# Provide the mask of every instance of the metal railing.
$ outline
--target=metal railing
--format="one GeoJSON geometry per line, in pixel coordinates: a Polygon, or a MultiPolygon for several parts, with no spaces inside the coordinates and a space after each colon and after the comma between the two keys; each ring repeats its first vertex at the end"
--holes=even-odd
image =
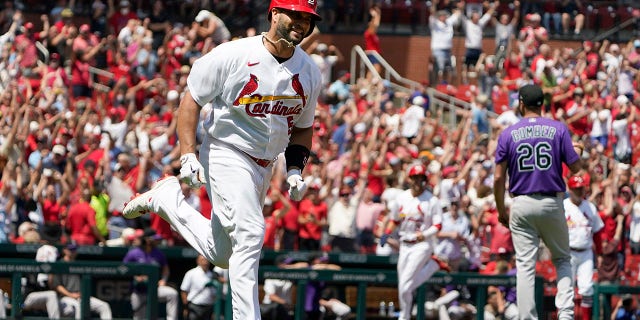
{"type": "MultiPolygon", "coordinates": [[[[388,81],[392,89],[410,94],[422,85],[418,82],[408,79],[402,76],[377,52],[363,50],[358,44],[352,47],[351,54],[350,73],[353,75],[358,75],[358,77],[352,76],[350,82],[353,86],[358,78],[366,77],[367,72],[371,73],[372,77],[388,81]],[[367,55],[372,55],[381,64],[383,76],[378,72],[367,55]]],[[[425,89],[429,96],[431,110],[442,110],[442,115],[438,118],[438,122],[449,128],[455,128],[461,119],[459,110],[471,111],[471,103],[439,91],[430,87],[425,89]]],[[[489,117],[493,118],[497,117],[497,113],[489,112],[489,117]]]]}
{"type": "MultiPolygon", "coordinates": [[[[343,269],[339,271],[327,270],[295,269],[282,269],[272,266],[262,266],[259,271],[260,279],[281,279],[296,282],[296,301],[294,316],[296,320],[304,319],[304,304],[307,285],[312,281],[322,281],[337,284],[354,284],[358,287],[355,313],[355,319],[362,320],[367,318],[366,302],[367,288],[374,286],[397,286],[397,272],[393,270],[349,269],[343,269]]],[[[460,285],[477,288],[474,304],[475,302],[477,308],[476,319],[484,320],[484,307],[487,301],[487,290],[489,286],[496,286],[515,287],[517,277],[504,275],[483,275],[476,273],[468,273],[462,272],[449,274],[438,272],[418,288],[415,302],[416,306],[424,306],[426,301],[426,292],[427,286],[432,285],[444,286],[449,285],[460,285]]],[[[536,277],[534,293],[537,304],[538,313],[542,316],[544,308],[543,303],[544,299],[543,278],[536,277]]],[[[418,307],[416,319],[425,319],[425,308],[418,307]]],[[[231,315],[227,313],[224,319],[231,319],[231,315]]]]}
{"type": "Polygon", "coordinates": [[[351,54],[350,73],[353,75],[358,75],[358,77],[351,77],[351,84],[354,85],[357,78],[366,78],[367,72],[371,73],[373,78],[389,81],[389,83],[394,90],[398,90],[406,92],[410,92],[416,89],[420,85],[418,82],[402,77],[379,53],[372,51],[366,51],[358,45],[352,46],[351,54]],[[382,67],[384,76],[380,75],[367,55],[373,55],[382,67]]]}
{"type": "MultiPolygon", "coordinates": [[[[23,303],[22,290],[22,280],[23,274],[75,274],[81,276],[81,298],[80,309],[84,319],[90,318],[89,314],[90,310],[89,305],[92,289],[92,278],[97,276],[120,277],[130,277],[143,274],[148,276],[149,283],[157,283],[160,275],[159,266],[148,264],[139,264],[112,262],[79,262],[75,261],[70,263],[63,262],[43,263],[27,259],[0,259],[0,274],[11,274],[11,318],[18,319],[23,317],[23,310],[19,306],[23,303]]],[[[147,298],[146,319],[157,319],[158,305],[157,286],[149,285],[147,288],[147,298]]]]}

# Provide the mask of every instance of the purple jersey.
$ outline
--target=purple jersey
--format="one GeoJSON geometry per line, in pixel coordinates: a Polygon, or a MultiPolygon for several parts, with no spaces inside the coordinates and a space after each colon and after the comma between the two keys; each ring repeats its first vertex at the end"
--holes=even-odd
{"type": "Polygon", "coordinates": [[[504,130],[499,137],[495,155],[496,164],[507,160],[507,169],[509,176],[509,191],[514,194],[550,193],[557,192],[564,192],[566,188],[562,175],[563,170],[562,163],[571,164],[579,160],[579,156],[574,150],[569,130],[563,123],[554,120],[542,117],[525,118],[504,130]]]}
{"type": "Polygon", "coordinates": [[[128,263],[134,263],[155,264],[161,267],[167,266],[168,262],[165,255],[159,249],[155,248],[148,252],[138,247],[134,247],[128,251],[125,257],[124,256],[123,262],[128,263]]]}

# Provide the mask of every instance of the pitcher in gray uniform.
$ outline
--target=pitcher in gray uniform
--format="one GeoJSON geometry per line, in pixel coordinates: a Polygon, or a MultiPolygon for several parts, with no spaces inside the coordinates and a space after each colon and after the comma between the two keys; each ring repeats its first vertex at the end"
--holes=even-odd
{"type": "Polygon", "coordinates": [[[572,143],[570,130],[563,124],[557,121],[542,117],[543,93],[538,85],[525,85],[519,91],[519,110],[524,117],[519,122],[507,128],[500,134],[495,154],[496,167],[494,181],[494,194],[500,222],[511,230],[516,257],[517,277],[517,298],[520,315],[519,319],[538,319],[534,294],[535,270],[540,238],[551,252],[554,265],[557,271],[557,292],[555,303],[558,310],[558,319],[574,319],[574,292],[571,274],[571,261],[568,230],[563,207],[563,194],[566,188],[562,173],[562,163],[567,163],[572,173],[577,173],[581,167],[580,154],[584,148],[578,143],[572,143]],[[509,177],[509,188],[513,201],[509,212],[505,206],[505,197],[507,173],[509,177]]]}

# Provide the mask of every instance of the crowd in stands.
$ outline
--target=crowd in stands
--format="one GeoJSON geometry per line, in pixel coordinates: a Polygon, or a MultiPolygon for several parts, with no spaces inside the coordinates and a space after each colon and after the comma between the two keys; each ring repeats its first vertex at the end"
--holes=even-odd
{"type": "MultiPolygon", "coordinates": [[[[391,255],[398,246],[378,247],[376,239],[397,194],[406,187],[405,167],[419,161],[428,168],[430,185],[441,202],[445,218],[436,253],[456,271],[475,271],[487,273],[509,273],[513,251],[509,230],[498,223],[493,197],[493,155],[499,130],[519,119],[516,108],[518,87],[530,83],[541,84],[545,93],[545,116],[566,122],[576,139],[585,143],[583,177],[589,181],[588,198],[596,205],[606,226],[595,240],[599,281],[637,283],[640,252],[640,119],[640,38],[625,43],[584,41],[579,50],[550,46],[542,17],[533,11],[524,11],[505,39],[498,39],[500,52],[479,52],[461,86],[433,83],[434,88],[467,100],[472,108],[457,110],[458,126],[444,127],[442,109],[432,106],[426,83],[409,93],[394,90],[389,82],[375,77],[358,78],[352,86],[350,73],[331,69],[344,58],[337,48],[313,39],[304,45],[322,70],[326,87],[316,112],[313,150],[304,175],[310,187],[304,199],[296,204],[288,198],[282,158],[276,163],[272,189],[263,209],[267,223],[264,249],[346,252],[391,255]]],[[[189,23],[173,23],[162,1],[155,1],[147,8],[125,0],[116,2],[92,1],[90,23],[76,25],[73,12],[62,1],[37,21],[30,21],[7,0],[1,13],[0,73],[0,243],[22,243],[35,231],[48,244],[125,245],[135,238],[135,229],[153,228],[166,246],[187,245],[164,221],[154,214],[126,221],[119,212],[132,195],[143,192],[165,174],[176,175],[180,168],[175,113],[186,86],[186,78],[193,60],[234,36],[253,36],[257,29],[228,30],[217,11],[178,9],[197,13],[189,23]]],[[[204,189],[194,190],[182,186],[187,201],[208,217],[212,208],[204,189]]],[[[498,11],[492,25],[509,25],[514,11],[498,11]]],[[[448,1],[434,1],[434,13],[449,21],[448,1]]],[[[549,265],[541,257],[540,272],[553,281],[549,265]]],[[[492,13],[501,2],[476,6],[492,13]]],[[[467,23],[489,22],[478,14],[467,23]]],[[[531,10],[529,1],[522,1],[522,10],[531,10]]],[[[458,4],[454,14],[469,9],[458,4]]],[[[211,110],[205,107],[201,113],[204,119],[211,110]]]]}

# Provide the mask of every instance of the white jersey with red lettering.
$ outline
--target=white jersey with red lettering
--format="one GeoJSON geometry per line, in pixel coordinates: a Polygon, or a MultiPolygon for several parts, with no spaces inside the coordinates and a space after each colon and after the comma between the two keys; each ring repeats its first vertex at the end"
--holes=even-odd
{"type": "Polygon", "coordinates": [[[583,200],[579,206],[574,204],[569,197],[563,200],[564,209],[569,231],[570,248],[575,249],[584,250],[591,249],[593,242],[593,235],[603,228],[604,224],[597,212],[595,205],[587,200],[583,200]]]}
{"type": "MultiPolygon", "coordinates": [[[[438,198],[433,195],[430,191],[426,190],[416,198],[411,192],[411,190],[404,190],[396,199],[398,209],[391,212],[391,218],[398,226],[398,231],[401,241],[408,242],[414,241],[416,236],[416,232],[426,230],[433,225],[438,225],[442,223],[442,209],[438,198]]],[[[425,239],[426,242],[432,239],[425,239]]]]}
{"type": "Polygon", "coordinates": [[[309,56],[300,47],[296,47],[293,56],[281,64],[263,45],[263,35],[223,43],[202,57],[195,61],[187,81],[189,91],[196,102],[201,106],[211,101],[213,110],[209,118],[204,120],[204,128],[212,137],[236,148],[256,158],[263,159],[273,159],[287,147],[292,127],[307,128],[313,125],[316,101],[321,90],[321,81],[320,72],[309,56]],[[210,70],[225,70],[218,75],[210,70]]]}

